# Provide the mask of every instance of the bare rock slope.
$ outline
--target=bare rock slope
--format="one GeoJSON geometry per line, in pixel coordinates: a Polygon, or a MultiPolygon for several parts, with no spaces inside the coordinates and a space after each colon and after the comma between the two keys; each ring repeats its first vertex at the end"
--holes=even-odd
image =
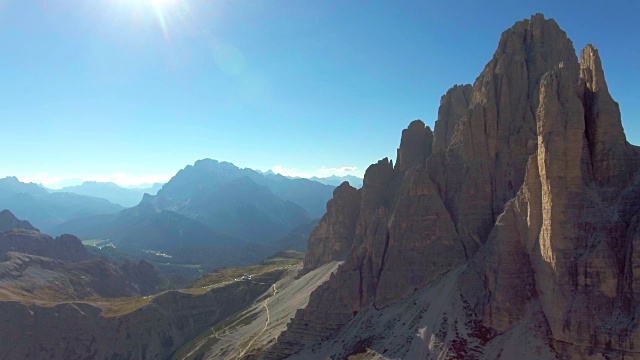
{"type": "Polygon", "coordinates": [[[285,330],[287,322],[294,316],[296,310],[303,307],[307,304],[310,293],[322,283],[326,281],[338,266],[340,262],[330,262],[302,276],[298,276],[301,264],[289,269],[283,277],[273,285],[271,289],[260,296],[247,308],[212,328],[195,340],[189,343],[174,355],[172,359],[254,359],[266,348],[272,344],[280,333],[285,330]]]}
{"type": "Polygon", "coordinates": [[[360,355],[366,358],[488,358],[519,356],[525,358],[640,358],[640,331],[637,320],[640,313],[640,149],[626,142],[618,106],[609,93],[597,48],[588,44],[577,58],[572,42],[554,21],[539,14],[517,23],[502,34],[496,52],[473,85],[454,86],[442,98],[434,133],[419,120],[404,129],[395,167],[387,158],[367,168],[363,187],[346,200],[337,190],[321,223],[311,236],[305,266],[307,271],[341,257],[347,259],[334,276],[311,294],[309,305],[300,310],[279,339],[263,356],[273,360],[297,354],[303,359],[360,355]]]}

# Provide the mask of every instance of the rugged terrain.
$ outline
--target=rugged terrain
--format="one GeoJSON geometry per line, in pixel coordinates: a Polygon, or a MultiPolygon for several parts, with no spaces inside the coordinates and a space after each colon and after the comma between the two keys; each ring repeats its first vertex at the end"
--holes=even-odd
{"type": "Polygon", "coordinates": [[[367,168],[362,189],[357,190],[345,184],[334,195],[327,212],[310,238],[304,269],[309,271],[333,260],[346,259],[334,276],[312,293],[308,305],[298,313],[263,358],[276,360],[297,354],[296,358],[465,358],[601,358],[618,359],[639,357],[640,269],[638,216],[640,209],[640,150],[626,141],[617,104],[609,93],[597,48],[588,44],[577,57],[572,43],[556,22],[538,14],[504,32],[494,55],[473,85],[454,86],[442,98],[434,132],[418,119],[403,131],[395,165],[386,158],[367,168]]]}
{"type": "MultiPolygon", "coordinates": [[[[264,296],[281,277],[291,273],[291,267],[299,268],[301,253],[282,252],[260,264],[249,268],[221,269],[204,277],[191,287],[177,291],[166,291],[150,295],[159,279],[152,266],[142,260],[136,264],[129,262],[118,264],[100,258],[74,262],[10,251],[0,266],[0,359],[168,359],[183,345],[222,321],[253,304],[259,296],[264,296]],[[253,275],[249,281],[238,281],[245,271],[253,275]]],[[[18,237],[20,229],[0,234],[0,244],[4,235],[12,233],[18,237]]],[[[39,242],[55,242],[59,241],[43,235],[39,242]]],[[[23,238],[26,243],[33,242],[28,238],[23,238]]]]}

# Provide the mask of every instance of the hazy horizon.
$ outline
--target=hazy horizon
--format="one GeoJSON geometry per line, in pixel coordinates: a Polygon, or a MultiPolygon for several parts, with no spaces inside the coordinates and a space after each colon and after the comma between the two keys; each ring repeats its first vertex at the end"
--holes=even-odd
{"type": "Polygon", "coordinates": [[[114,182],[125,186],[166,181],[180,169],[202,158],[212,158],[253,169],[303,177],[341,175],[361,176],[369,165],[384,157],[394,158],[401,130],[417,117],[433,128],[441,95],[454,84],[472,83],[494,52],[501,31],[539,11],[556,20],[574,41],[576,52],[589,42],[599,47],[611,94],[620,103],[626,135],[631,143],[640,144],[640,107],[631,90],[640,82],[638,49],[628,43],[640,33],[634,21],[640,7],[637,3],[594,6],[589,2],[559,4],[550,1],[488,4],[471,1],[437,4],[411,0],[402,4],[375,2],[362,6],[356,3],[295,1],[272,2],[260,0],[242,1],[166,0],[99,0],[81,3],[4,0],[0,2],[0,42],[6,54],[0,60],[3,81],[0,85],[0,115],[5,123],[4,147],[12,150],[11,157],[3,157],[0,175],[45,184],[73,178],[114,182]]]}
{"type": "MultiPolygon", "coordinates": [[[[57,190],[68,187],[81,185],[86,182],[107,183],[112,183],[124,188],[133,189],[142,189],[149,188],[156,184],[163,184],[169,181],[180,169],[173,174],[165,175],[130,177],[123,173],[115,174],[104,176],[69,176],[57,178],[43,177],[20,177],[13,175],[7,175],[0,178],[15,177],[20,181],[24,183],[33,183],[41,185],[52,190],[57,190]]],[[[363,175],[359,175],[357,168],[329,169],[321,167],[319,176],[306,174],[287,175],[286,172],[292,169],[283,169],[277,165],[265,171],[257,169],[252,169],[265,173],[270,172],[293,178],[322,179],[351,176],[362,179],[363,175]]]]}

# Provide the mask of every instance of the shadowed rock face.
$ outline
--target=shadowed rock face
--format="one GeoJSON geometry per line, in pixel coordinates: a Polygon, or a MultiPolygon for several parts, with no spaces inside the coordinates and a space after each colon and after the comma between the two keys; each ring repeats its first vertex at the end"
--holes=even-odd
{"type": "MultiPolygon", "coordinates": [[[[640,335],[636,319],[640,312],[640,207],[639,150],[625,141],[618,106],[609,94],[597,49],[589,44],[578,59],[572,44],[556,22],[538,14],[504,32],[494,56],[473,84],[454,87],[442,97],[434,134],[418,120],[404,130],[395,168],[387,158],[368,168],[361,191],[360,209],[353,238],[344,241],[351,249],[339,271],[312,294],[308,307],[301,309],[266,358],[280,358],[295,353],[306,346],[332,337],[360,312],[376,311],[401,302],[457,267],[455,282],[466,309],[464,322],[472,318],[488,330],[481,332],[497,339],[526,320],[529,309],[540,309],[539,326],[544,327],[550,349],[567,358],[637,356],[640,335]]],[[[309,251],[343,240],[326,232],[326,240],[310,237],[309,251]]],[[[334,208],[324,218],[324,228],[332,228],[331,215],[342,211],[334,208]]],[[[471,356],[456,346],[443,347],[457,350],[456,355],[471,356]]],[[[480,353],[490,338],[480,340],[480,353]]],[[[315,267],[318,263],[308,262],[305,267],[315,267]]]]}
{"type": "Polygon", "coordinates": [[[348,184],[348,182],[344,182],[334,190],[332,199],[327,203],[327,212],[310,236],[308,242],[308,250],[305,256],[303,273],[315,269],[336,259],[344,259],[351,248],[354,236],[356,224],[359,214],[361,198],[360,192],[348,184]]]}

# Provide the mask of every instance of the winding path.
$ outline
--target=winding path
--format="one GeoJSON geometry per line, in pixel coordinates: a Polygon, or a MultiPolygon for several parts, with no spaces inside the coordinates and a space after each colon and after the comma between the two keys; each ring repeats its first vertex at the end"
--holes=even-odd
{"type": "MultiPolygon", "coordinates": [[[[270,298],[266,298],[263,304],[266,310],[267,318],[264,327],[261,332],[254,337],[245,348],[236,358],[236,360],[238,360],[245,354],[247,350],[249,350],[254,341],[262,335],[266,330],[270,321],[270,315],[268,306],[268,302],[270,298]]],[[[274,283],[273,285],[273,295],[277,294],[277,290],[274,283]]]]}

